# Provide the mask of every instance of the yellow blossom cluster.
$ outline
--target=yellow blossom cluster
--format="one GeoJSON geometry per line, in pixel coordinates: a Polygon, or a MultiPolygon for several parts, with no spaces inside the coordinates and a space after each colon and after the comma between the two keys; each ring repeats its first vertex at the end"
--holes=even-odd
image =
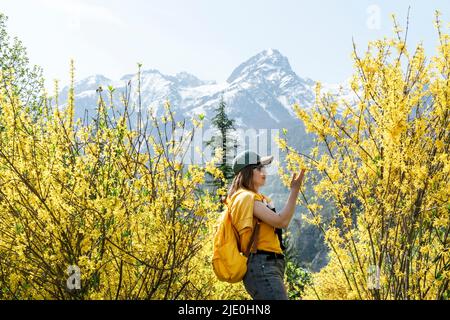
{"type": "MultiPolygon", "coordinates": [[[[449,299],[450,223],[450,181],[449,177],[450,117],[450,38],[437,21],[439,41],[436,55],[427,60],[421,43],[411,53],[406,46],[406,40],[397,26],[393,38],[371,42],[364,56],[360,56],[355,49],[353,55],[356,70],[350,82],[356,101],[332,99],[317,88],[315,107],[309,112],[297,106],[293,108],[307,130],[314,134],[319,148],[298,160],[291,156],[286,160],[289,167],[301,166],[306,162],[321,176],[314,185],[315,198],[302,201],[310,214],[309,221],[322,230],[329,248],[330,263],[314,276],[313,284],[307,289],[306,298],[318,299],[449,299]],[[329,200],[335,210],[330,222],[320,218],[321,208],[316,198],[329,200]]],[[[295,152],[285,141],[282,148],[295,152]]]]}
{"type": "Polygon", "coordinates": [[[126,111],[112,120],[107,113],[115,106],[105,104],[100,91],[98,112],[89,124],[74,123],[74,98],[70,97],[68,107],[60,110],[48,104],[42,106],[42,116],[34,120],[18,100],[4,99],[10,92],[3,90],[0,94],[0,299],[220,299],[248,297],[241,285],[231,287],[218,282],[211,268],[210,261],[213,229],[220,210],[220,196],[227,191],[221,190],[216,194],[205,192],[202,187],[207,172],[218,178],[223,177],[214,165],[215,159],[203,166],[183,164],[183,153],[196,127],[189,129],[184,122],[175,122],[169,103],[166,103],[164,117],[159,119],[152,113],[146,126],[127,127],[132,118],[126,111]],[[72,266],[79,268],[80,288],[70,287],[73,275],[69,272],[72,266]],[[184,130],[180,140],[173,139],[176,129],[184,130]]]}

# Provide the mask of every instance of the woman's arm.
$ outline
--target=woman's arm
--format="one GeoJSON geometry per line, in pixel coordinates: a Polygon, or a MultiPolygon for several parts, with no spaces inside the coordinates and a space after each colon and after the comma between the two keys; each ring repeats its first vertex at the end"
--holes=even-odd
{"type": "Polygon", "coordinates": [[[291,188],[290,194],[286,204],[279,214],[275,213],[267,207],[263,202],[259,201],[255,201],[253,212],[254,216],[255,216],[266,223],[276,228],[286,228],[289,224],[295,211],[296,201],[303,180],[305,169],[302,169],[299,175],[293,174],[290,186],[291,188]]]}

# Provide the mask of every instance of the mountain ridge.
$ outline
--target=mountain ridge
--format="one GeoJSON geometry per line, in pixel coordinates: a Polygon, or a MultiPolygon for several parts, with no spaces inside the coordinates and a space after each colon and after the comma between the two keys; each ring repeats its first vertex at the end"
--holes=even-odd
{"type": "MultiPolygon", "coordinates": [[[[149,69],[141,71],[141,98],[144,114],[150,108],[154,109],[157,115],[162,115],[164,103],[169,101],[174,111],[181,117],[194,117],[199,114],[204,114],[206,120],[211,119],[222,96],[227,105],[227,112],[230,118],[236,119],[236,126],[240,128],[280,128],[292,125],[297,119],[292,107],[296,103],[307,109],[313,105],[315,97],[315,80],[298,76],[291,68],[288,58],[283,55],[276,49],[266,49],[256,54],[237,66],[230,74],[226,81],[202,80],[190,73],[183,71],[179,72],[174,75],[167,75],[156,69],[149,69]]],[[[98,98],[96,90],[100,85],[105,88],[111,85],[116,89],[114,100],[115,106],[121,106],[120,95],[127,91],[127,85],[131,82],[131,101],[137,101],[137,74],[126,74],[118,80],[109,79],[102,75],[96,74],[75,82],[76,117],[83,117],[87,108],[89,115],[94,115],[98,98]]],[[[61,92],[59,101],[67,101],[69,89],[66,85],[61,92]]],[[[329,87],[335,88],[336,84],[329,87]]]]}

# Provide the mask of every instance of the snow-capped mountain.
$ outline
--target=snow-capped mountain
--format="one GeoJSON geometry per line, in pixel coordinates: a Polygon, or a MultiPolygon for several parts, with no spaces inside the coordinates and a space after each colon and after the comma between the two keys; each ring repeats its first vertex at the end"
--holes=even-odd
{"type": "MultiPolygon", "coordinates": [[[[276,49],[268,49],[252,57],[237,67],[231,74],[226,82],[204,81],[187,72],[180,72],[174,76],[162,74],[159,70],[146,70],[141,73],[141,98],[143,113],[151,107],[159,114],[163,112],[164,102],[169,101],[173,109],[179,117],[190,117],[203,113],[207,120],[211,118],[222,96],[227,104],[229,116],[236,120],[236,126],[246,128],[280,128],[296,120],[291,106],[295,103],[299,103],[304,107],[310,107],[314,100],[314,81],[310,79],[304,79],[298,76],[292,69],[287,58],[276,49]]],[[[130,102],[137,102],[137,87],[138,81],[136,74],[129,74],[124,76],[119,80],[112,80],[100,75],[94,75],[75,83],[76,117],[84,117],[87,111],[88,117],[94,116],[99,96],[97,90],[101,85],[104,99],[108,100],[108,86],[113,86],[115,90],[113,99],[116,106],[121,107],[121,96],[126,93],[127,84],[131,84],[130,102]]],[[[66,87],[61,92],[59,101],[65,102],[70,88],[66,87]]]]}

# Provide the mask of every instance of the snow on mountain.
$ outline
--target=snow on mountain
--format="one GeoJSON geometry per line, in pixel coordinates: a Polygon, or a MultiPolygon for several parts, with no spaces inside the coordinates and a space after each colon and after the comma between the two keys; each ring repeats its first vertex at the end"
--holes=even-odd
{"type": "MultiPolygon", "coordinates": [[[[143,113],[151,107],[159,115],[163,113],[165,101],[169,101],[177,116],[190,118],[201,113],[205,115],[206,122],[214,116],[214,110],[218,105],[222,96],[227,104],[228,115],[236,121],[236,126],[246,128],[282,128],[297,121],[292,108],[293,104],[298,103],[304,108],[310,108],[314,102],[314,92],[315,82],[310,79],[299,77],[292,69],[287,58],[275,49],[269,49],[261,52],[244,62],[232,71],[226,82],[204,81],[186,72],[181,72],[174,75],[166,75],[155,69],[146,70],[141,73],[141,98],[143,113]]],[[[131,107],[136,106],[138,96],[137,87],[138,83],[136,74],[127,74],[117,81],[111,80],[101,75],[95,75],[79,81],[75,83],[76,116],[83,117],[86,108],[89,116],[94,116],[98,98],[97,87],[102,86],[104,99],[108,98],[107,88],[112,85],[115,89],[113,103],[117,106],[121,106],[121,97],[131,88],[130,97],[131,107]]],[[[68,91],[67,87],[62,90],[59,101],[67,101],[68,91]]],[[[331,85],[327,85],[331,90],[338,90],[331,85]]]]}
{"type": "Polygon", "coordinates": [[[310,107],[314,99],[314,81],[298,77],[292,69],[287,58],[282,55],[278,50],[273,49],[269,49],[261,52],[240,65],[235,69],[227,80],[231,87],[236,87],[241,88],[249,92],[270,116],[275,121],[282,122],[283,117],[294,116],[292,109],[293,103],[301,103],[306,107],[310,107]]]}
{"type": "MultiPolygon", "coordinates": [[[[348,79],[341,84],[337,84],[321,83],[321,93],[328,93],[338,99],[347,101],[350,105],[355,106],[358,101],[358,97],[351,88],[350,79],[348,79]]],[[[339,103],[337,111],[342,113],[344,105],[339,103]]]]}

